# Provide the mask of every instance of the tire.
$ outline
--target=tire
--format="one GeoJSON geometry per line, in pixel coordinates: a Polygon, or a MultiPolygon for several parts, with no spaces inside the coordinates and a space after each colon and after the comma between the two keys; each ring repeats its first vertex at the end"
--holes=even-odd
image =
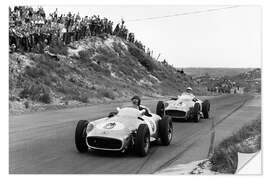
{"type": "Polygon", "coordinates": [[[148,154],[150,146],[150,133],[147,125],[145,124],[141,124],[138,129],[137,132],[136,138],[135,141],[135,150],[136,154],[142,157],[146,156],[148,154]]]}
{"type": "Polygon", "coordinates": [[[192,117],[193,107],[192,110],[188,111],[187,114],[186,121],[190,122],[191,120],[192,122],[193,115],[192,117]]]}
{"type": "Polygon", "coordinates": [[[202,112],[205,119],[209,118],[210,104],[208,100],[205,100],[202,104],[202,112]]]}
{"type": "Polygon", "coordinates": [[[77,149],[80,153],[84,153],[88,151],[88,147],[86,143],[86,128],[89,122],[85,120],[80,120],[77,124],[75,134],[75,144],[77,149]]]}
{"type": "Polygon", "coordinates": [[[162,145],[167,146],[169,145],[172,139],[173,133],[173,127],[171,118],[168,116],[164,116],[159,122],[159,137],[161,141],[162,145]]]}
{"type": "Polygon", "coordinates": [[[200,104],[199,103],[195,103],[194,105],[193,112],[193,116],[192,114],[193,118],[193,122],[194,122],[198,123],[200,120],[200,104]]]}
{"type": "Polygon", "coordinates": [[[156,110],[156,114],[158,115],[162,118],[165,114],[165,106],[163,101],[159,101],[157,104],[156,110]]]}

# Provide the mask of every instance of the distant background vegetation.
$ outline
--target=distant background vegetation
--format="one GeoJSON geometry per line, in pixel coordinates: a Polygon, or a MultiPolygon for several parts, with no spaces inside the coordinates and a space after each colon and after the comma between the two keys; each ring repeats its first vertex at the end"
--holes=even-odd
{"type": "Polygon", "coordinates": [[[203,76],[207,74],[212,77],[232,76],[233,76],[237,75],[241,73],[250,71],[255,68],[195,68],[191,67],[189,68],[183,68],[186,74],[190,75],[191,76],[196,77],[203,76]]]}

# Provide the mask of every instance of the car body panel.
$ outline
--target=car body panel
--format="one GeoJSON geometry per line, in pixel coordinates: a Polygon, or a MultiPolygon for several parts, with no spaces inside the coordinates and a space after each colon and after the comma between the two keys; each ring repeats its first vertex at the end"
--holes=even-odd
{"type": "Polygon", "coordinates": [[[203,114],[201,113],[202,109],[202,103],[203,101],[196,98],[196,101],[192,100],[196,97],[192,94],[187,93],[183,93],[179,96],[178,96],[176,100],[170,100],[166,102],[167,106],[165,108],[165,114],[171,116],[169,117],[175,118],[188,119],[188,117],[190,114],[190,109],[194,107],[195,103],[199,103],[200,105],[200,114],[203,114]]]}
{"type": "Polygon", "coordinates": [[[132,133],[136,131],[140,124],[147,124],[150,132],[150,137],[156,137],[158,127],[157,125],[159,120],[161,120],[161,117],[157,115],[150,112],[152,117],[149,117],[141,114],[143,113],[137,109],[129,107],[124,107],[126,108],[118,109],[118,113],[115,116],[102,118],[91,122],[87,125],[93,127],[87,134],[86,139],[88,147],[94,149],[107,150],[111,150],[120,151],[125,149],[131,139],[132,133]],[[121,148],[113,149],[115,148],[103,148],[91,146],[87,140],[88,138],[91,139],[91,137],[99,138],[105,141],[108,140],[108,142],[114,140],[121,140],[122,144],[121,148]]]}

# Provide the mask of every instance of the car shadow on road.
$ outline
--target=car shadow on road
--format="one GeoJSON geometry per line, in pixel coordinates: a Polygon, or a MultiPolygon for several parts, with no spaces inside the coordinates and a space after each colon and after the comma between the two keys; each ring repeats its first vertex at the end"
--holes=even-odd
{"type": "Polygon", "coordinates": [[[172,121],[175,123],[194,123],[191,121],[189,121],[185,119],[181,118],[172,118],[172,121]]]}
{"type": "MultiPolygon", "coordinates": [[[[125,158],[129,157],[130,158],[143,158],[145,157],[140,157],[135,153],[134,149],[130,149],[125,152],[113,151],[97,150],[90,149],[86,154],[86,155],[91,156],[101,157],[106,158],[125,158]]],[[[158,141],[154,141],[150,143],[150,148],[149,153],[155,149],[156,147],[161,146],[161,143],[158,141]]]]}
{"type": "MultiPolygon", "coordinates": [[[[197,123],[195,122],[191,121],[193,120],[179,119],[174,118],[172,119],[173,123],[197,123]]],[[[212,119],[212,117],[205,119],[201,118],[199,122],[198,123],[199,123],[206,120],[212,119]]]]}

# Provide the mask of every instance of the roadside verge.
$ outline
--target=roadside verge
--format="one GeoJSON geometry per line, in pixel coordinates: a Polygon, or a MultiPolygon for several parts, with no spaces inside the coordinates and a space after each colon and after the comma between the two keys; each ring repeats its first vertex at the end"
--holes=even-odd
{"type": "Polygon", "coordinates": [[[231,148],[227,150],[222,150],[224,154],[215,154],[225,145],[219,145],[221,144],[238,146],[238,150],[240,150],[240,152],[255,152],[259,149],[261,144],[260,140],[261,130],[261,95],[255,95],[253,99],[250,100],[245,103],[232,114],[228,116],[222,121],[217,121],[213,122],[213,127],[207,133],[202,136],[184,153],[176,160],[167,167],[156,173],[161,174],[205,174],[228,173],[233,173],[236,171],[235,166],[237,166],[237,154],[231,148]],[[194,157],[192,161],[187,161],[187,157],[194,157]],[[228,165],[224,165],[224,161],[231,166],[228,168],[224,168],[228,165]],[[199,158],[195,157],[196,154],[200,154],[199,158]],[[253,146],[253,151],[251,149],[253,146]],[[230,153],[234,153],[233,155],[230,153]],[[217,163],[214,165],[212,164],[217,163]]]}

